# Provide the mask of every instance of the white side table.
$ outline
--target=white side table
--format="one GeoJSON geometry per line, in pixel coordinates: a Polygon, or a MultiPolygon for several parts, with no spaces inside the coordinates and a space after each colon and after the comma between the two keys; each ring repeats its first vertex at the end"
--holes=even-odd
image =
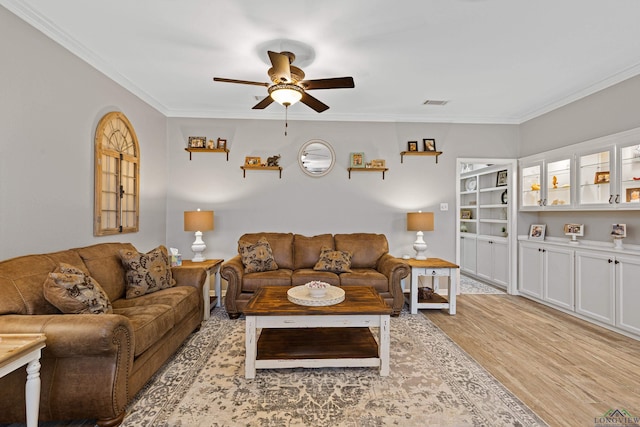
{"type": "Polygon", "coordinates": [[[438,258],[428,258],[425,260],[418,260],[414,259],[404,260],[411,268],[409,301],[411,314],[416,314],[418,309],[448,309],[449,315],[455,315],[456,311],[457,273],[458,265],[449,262],[438,258]],[[422,276],[432,277],[432,287],[434,291],[432,299],[420,301],[418,299],[418,290],[419,278],[422,276]],[[448,277],[449,281],[448,294],[446,298],[436,293],[438,289],[433,278],[448,277]]]}
{"type": "Polygon", "coordinates": [[[222,259],[208,259],[201,262],[195,262],[188,260],[183,260],[181,266],[172,268],[201,268],[205,269],[207,276],[203,287],[204,309],[204,320],[210,319],[211,303],[210,305],[211,291],[210,281],[212,274],[214,278],[214,285],[215,295],[217,299],[216,302],[216,306],[220,307],[222,303],[221,285],[219,269],[224,260],[222,259]]]}
{"type": "Polygon", "coordinates": [[[40,363],[41,351],[45,346],[45,342],[46,338],[44,334],[0,334],[0,378],[27,364],[27,377],[25,389],[27,427],[37,427],[38,423],[41,381],[40,378],[40,363]]]}

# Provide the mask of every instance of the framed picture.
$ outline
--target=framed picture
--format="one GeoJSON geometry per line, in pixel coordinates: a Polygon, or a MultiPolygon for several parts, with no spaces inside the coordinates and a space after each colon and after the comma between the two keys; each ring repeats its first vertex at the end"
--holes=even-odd
{"type": "Polygon", "coordinates": [[[600,184],[609,183],[610,181],[610,172],[608,171],[604,171],[602,172],[595,172],[594,183],[595,184],[600,184]]]}
{"type": "Polygon", "coordinates": [[[188,148],[205,148],[206,144],[206,137],[202,137],[190,136],[188,140],[188,148]]]}
{"type": "Polygon", "coordinates": [[[408,144],[408,150],[409,152],[413,152],[418,151],[418,142],[416,141],[409,141],[408,144]]]}
{"type": "Polygon", "coordinates": [[[373,159],[375,160],[371,160],[371,167],[374,168],[385,168],[385,165],[386,163],[384,159],[373,159]]]}
{"type": "Polygon", "coordinates": [[[565,224],[564,227],[564,233],[565,235],[576,236],[583,236],[584,234],[584,225],[582,224],[565,224]]]}
{"type": "Polygon", "coordinates": [[[215,141],[211,140],[208,140],[206,148],[209,149],[214,149],[216,148],[216,144],[215,141]]]}
{"type": "Polygon", "coordinates": [[[424,151],[436,151],[436,146],[435,139],[423,139],[423,147],[424,151]]]}
{"type": "Polygon", "coordinates": [[[364,157],[364,153],[360,152],[353,152],[351,153],[350,154],[350,167],[353,168],[364,168],[365,166],[364,157]]]}
{"type": "Polygon", "coordinates": [[[530,228],[530,230],[528,238],[531,240],[544,240],[546,229],[546,225],[542,224],[532,224],[530,228]]]}
{"type": "Polygon", "coordinates": [[[612,230],[611,235],[615,237],[616,238],[622,238],[626,237],[626,224],[613,224],[612,226],[612,230]]]}
{"type": "Polygon", "coordinates": [[[640,188],[630,188],[626,189],[626,201],[629,203],[640,203],[640,188]]]}
{"type": "Polygon", "coordinates": [[[226,149],[227,143],[226,139],[217,138],[217,149],[226,149]]]}
{"type": "Polygon", "coordinates": [[[245,166],[260,166],[261,164],[261,158],[259,157],[251,157],[247,156],[246,158],[245,156],[245,166]]]}
{"type": "Polygon", "coordinates": [[[502,186],[506,186],[508,183],[508,171],[506,170],[502,170],[497,173],[496,185],[497,187],[502,186]]]}
{"type": "Polygon", "coordinates": [[[461,210],[460,213],[460,218],[463,219],[471,219],[472,217],[472,211],[470,210],[461,210]]]}

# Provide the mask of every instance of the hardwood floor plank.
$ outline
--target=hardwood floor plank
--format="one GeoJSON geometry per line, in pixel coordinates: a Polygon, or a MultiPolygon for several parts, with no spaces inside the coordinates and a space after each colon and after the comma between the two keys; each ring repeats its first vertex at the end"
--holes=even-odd
{"type": "Polygon", "coordinates": [[[613,332],[522,297],[503,295],[462,294],[458,298],[458,310],[454,317],[442,310],[420,310],[454,341],[548,423],[552,426],[594,426],[594,419],[612,408],[625,409],[635,416],[640,416],[640,341],[613,332]]]}

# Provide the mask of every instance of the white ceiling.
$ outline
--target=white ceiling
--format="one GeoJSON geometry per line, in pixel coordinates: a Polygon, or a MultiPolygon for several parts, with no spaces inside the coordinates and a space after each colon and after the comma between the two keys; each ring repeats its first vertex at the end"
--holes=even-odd
{"type": "Polygon", "coordinates": [[[1,4],[134,93],[166,115],[174,117],[261,118],[283,119],[284,108],[276,103],[264,110],[252,110],[257,97],[267,96],[265,87],[213,82],[213,76],[268,83],[266,49],[281,50],[300,44],[312,47],[311,56],[297,65],[303,68],[308,79],[353,76],[356,88],[314,91],[310,94],[332,107],[320,115],[301,103],[289,108],[290,119],[500,123],[519,123],[640,73],[640,0],[300,0],[289,2],[271,2],[260,0],[119,0],[100,1],[74,0],[0,0],[1,4]],[[445,106],[423,106],[427,99],[449,101],[445,106]]]}

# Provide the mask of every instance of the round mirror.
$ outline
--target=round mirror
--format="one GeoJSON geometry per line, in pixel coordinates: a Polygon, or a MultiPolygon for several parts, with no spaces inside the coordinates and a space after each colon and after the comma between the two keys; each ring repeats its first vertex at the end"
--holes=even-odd
{"type": "Polygon", "coordinates": [[[323,176],[329,173],[333,167],[335,162],[335,154],[333,149],[327,142],[320,140],[310,140],[302,146],[299,152],[298,158],[301,169],[309,176],[318,177],[323,176]]]}

